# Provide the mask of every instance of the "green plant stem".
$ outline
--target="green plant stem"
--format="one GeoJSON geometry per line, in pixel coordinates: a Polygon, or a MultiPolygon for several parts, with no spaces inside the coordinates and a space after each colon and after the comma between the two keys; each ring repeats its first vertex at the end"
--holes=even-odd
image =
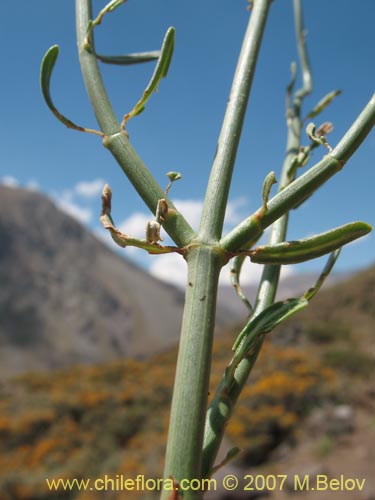
{"type": "MultiPolygon", "coordinates": [[[[238,366],[234,376],[235,382],[228,391],[225,376],[221,381],[208,410],[206,420],[202,466],[202,477],[208,476],[214,464],[224,433],[227,423],[231,416],[233,408],[254,365],[262,345],[262,337],[257,342],[251,357],[244,359],[238,366]]],[[[274,302],[280,274],[280,265],[265,265],[263,271],[254,311],[254,315],[258,314],[274,302]]],[[[300,134],[301,125],[298,116],[294,116],[289,122],[288,130],[287,151],[283,166],[279,187],[280,192],[291,182],[288,173],[291,164],[299,148],[300,134]]],[[[269,244],[275,244],[285,240],[288,221],[288,214],[284,214],[272,226],[269,244]]]]}
{"type": "Polygon", "coordinates": [[[315,165],[271,199],[268,203],[268,210],[261,219],[254,214],[246,219],[220,240],[220,246],[229,251],[235,251],[241,248],[246,248],[247,243],[252,240],[263,230],[288,211],[302,202],[330,178],[342,169],[344,165],[354,153],[367,136],[375,124],[375,93],[366,106],[342,139],[329,155],[324,156],[322,160],[315,165]]]}
{"type": "MultiPolygon", "coordinates": [[[[130,143],[128,137],[122,131],[119,123],[114,113],[106,92],[98,65],[94,50],[90,51],[86,50],[84,45],[91,13],[91,0],[76,0],[76,16],[78,49],[81,69],[87,92],[101,130],[105,135],[103,143],[111,152],[128,178],[151,211],[155,214],[158,201],[164,197],[164,192],[140,158],[130,143]]],[[[168,233],[178,246],[185,246],[195,237],[195,233],[185,219],[175,208],[169,199],[168,204],[173,210],[163,226],[168,233]]],[[[92,48],[94,44],[92,39],[92,48]]]]}
{"type": "MultiPolygon", "coordinates": [[[[204,444],[202,463],[202,476],[208,476],[214,465],[214,461],[219,450],[227,423],[230,418],[234,406],[252,370],[261,349],[265,337],[261,336],[256,343],[255,347],[249,356],[240,362],[234,374],[234,382],[229,389],[226,384],[226,377],[224,376],[216,392],[208,410],[205,429],[204,444]]],[[[302,15],[300,0],[294,0],[295,25],[303,78],[303,86],[295,95],[292,107],[287,110],[287,124],[288,132],[287,136],[286,155],[283,163],[279,187],[279,193],[283,192],[294,179],[295,171],[292,177],[290,173],[291,166],[299,150],[302,124],[300,115],[303,98],[312,91],[312,80],[306,47],[304,41],[302,15]]],[[[265,265],[263,271],[258,291],[253,315],[256,316],[268,307],[274,303],[280,275],[281,265],[265,265]]],[[[269,241],[270,246],[285,241],[288,226],[289,212],[285,212],[272,226],[269,241]]]]}
{"type": "MultiPolygon", "coordinates": [[[[287,110],[287,127],[288,131],[287,135],[286,154],[283,165],[279,187],[279,194],[295,180],[296,170],[291,174],[291,167],[294,160],[299,151],[301,144],[301,132],[302,128],[301,115],[301,108],[303,99],[311,93],[313,88],[312,78],[305,38],[303,18],[301,0],[293,0],[295,28],[299,58],[302,74],[302,86],[295,94],[291,108],[287,110]]],[[[267,307],[271,305],[275,300],[280,276],[281,266],[273,265],[265,265],[263,271],[257,295],[254,314],[258,314],[267,307]]],[[[269,244],[276,244],[285,240],[287,232],[289,217],[289,210],[272,225],[269,244]]],[[[257,351],[250,367],[250,372],[258,354],[257,351]]],[[[246,368],[243,372],[243,379],[247,381],[246,368]]],[[[259,342],[258,353],[262,343],[259,342]]]]}
{"type": "Polygon", "coordinates": [[[221,236],[231,179],[247,106],[249,95],[254,74],[259,50],[271,0],[257,0],[254,5],[243,43],[232,85],[230,96],[218,141],[217,148],[207,188],[201,221],[199,236],[200,240],[206,242],[216,242],[221,236]]]}
{"type": "Polygon", "coordinates": [[[302,74],[303,86],[296,92],[294,100],[294,106],[298,116],[300,114],[300,106],[304,97],[305,97],[311,93],[313,88],[311,70],[309,62],[308,53],[306,48],[305,33],[303,20],[301,0],[293,0],[293,4],[295,25],[295,30],[297,41],[297,45],[302,74]]]}
{"type": "MultiPolygon", "coordinates": [[[[221,253],[210,246],[198,246],[189,252],[187,257],[188,265],[188,284],[186,290],[185,304],[175,379],[168,437],[164,477],[171,477],[177,482],[200,478],[201,468],[201,455],[203,439],[204,421],[207,404],[213,333],[215,322],[216,299],[219,275],[223,262],[221,253]]],[[[184,491],[184,500],[200,500],[203,496],[203,491],[184,491]]],[[[161,494],[161,499],[167,499],[170,492],[166,491],[161,494]]]]}
{"type": "MultiPolygon", "coordinates": [[[[171,477],[176,481],[196,479],[201,478],[201,457],[203,445],[204,422],[207,404],[218,278],[224,261],[223,255],[214,245],[221,235],[230,183],[258,53],[271,0],[258,0],[251,16],[234,77],[231,93],[218,143],[218,148],[211,172],[205,199],[198,239],[202,245],[188,252],[188,282],[173,396],[168,439],[164,477],[171,477]]],[[[184,500],[200,500],[203,496],[203,491],[184,491],[184,500]]],[[[166,499],[169,492],[163,492],[161,498],[166,499]]]]}

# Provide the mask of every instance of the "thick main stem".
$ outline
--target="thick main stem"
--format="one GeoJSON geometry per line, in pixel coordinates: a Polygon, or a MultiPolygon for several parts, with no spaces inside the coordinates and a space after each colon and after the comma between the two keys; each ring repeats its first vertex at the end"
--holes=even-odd
{"type": "Polygon", "coordinates": [[[207,188],[200,227],[200,238],[206,242],[216,242],[221,236],[231,179],[249,97],[259,51],[271,0],[256,0],[244,39],[232,85],[229,99],[218,142],[217,148],[207,188]]]}
{"type": "MultiPolygon", "coordinates": [[[[200,247],[188,251],[188,282],[173,396],[164,477],[171,477],[178,482],[201,478],[201,466],[204,426],[207,403],[218,278],[223,263],[220,250],[214,247],[221,235],[231,179],[259,49],[271,0],[257,0],[247,29],[233,82],[231,93],[218,142],[218,146],[207,189],[198,239],[200,247]]],[[[184,490],[183,498],[189,500],[199,500],[204,496],[202,491],[184,490]]],[[[161,498],[166,499],[169,492],[163,492],[161,498]]]]}
{"type": "MultiPolygon", "coordinates": [[[[205,416],[207,404],[213,334],[215,322],[216,301],[218,281],[221,268],[223,264],[220,252],[209,246],[199,246],[189,252],[187,259],[188,263],[188,280],[186,291],[185,304],[173,396],[170,420],[164,477],[172,477],[178,484],[183,480],[199,479],[201,475],[201,456],[205,416]]],[[[184,500],[199,500],[204,495],[202,491],[189,491],[184,491],[184,500]]],[[[160,498],[167,499],[169,493],[165,490],[160,498]]]]}

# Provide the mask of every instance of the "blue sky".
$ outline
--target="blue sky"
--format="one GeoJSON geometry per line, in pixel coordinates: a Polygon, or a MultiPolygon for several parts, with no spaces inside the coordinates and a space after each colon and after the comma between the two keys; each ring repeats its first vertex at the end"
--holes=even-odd
{"type": "MultiPolygon", "coordinates": [[[[52,197],[66,210],[90,228],[104,236],[98,221],[101,186],[107,181],[113,189],[113,215],[118,225],[128,233],[141,235],[149,215],[120,169],[97,137],[68,130],[53,117],[43,102],[39,87],[39,66],[45,51],[53,44],[60,45],[60,54],[52,81],[52,95],[60,111],[79,124],[95,128],[96,122],[86,96],[80,72],[76,50],[74,15],[74,2],[38,0],[34,2],[5,2],[2,8],[0,32],[2,65],[1,94],[1,136],[2,140],[0,174],[1,182],[38,189],[52,197]]],[[[127,126],[133,145],[161,185],[167,185],[166,171],[177,170],[184,178],[173,185],[171,196],[193,225],[197,222],[238,55],[249,15],[246,0],[234,0],[177,2],[170,0],[128,0],[96,30],[97,52],[114,54],[158,49],[168,26],[176,27],[176,47],[168,78],[161,82],[158,93],[153,95],[143,114],[132,119],[127,126]]],[[[341,88],[343,92],[315,122],[332,121],[335,128],[328,141],[334,146],[367,102],[374,90],[375,68],[373,61],[375,4],[373,0],[314,0],[303,2],[309,53],[313,71],[314,91],[305,104],[306,113],[329,91],[341,88]]],[[[285,88],[289,78],[290,62],[297,59],[291,0],[275,0],[272,4],[254,82],[231,190],[226,228],[240,221],[260,205],[262,180],[271,169],[278,173],[284,154],[286,133],[284,116],[285,88]]],[[[295,239],[355,220],[364,220],[374,225],[374,175],[375,135],[373,131],[362,147],[345,168],[298,210],[292,214],[288,239],[295,239]]],[[[105,82],[118,118],[131,109],[142,93],[153,70],[153,63],[128,67],[102,66],[105,82]]],[[[374,259],[374,236],[368,236],[363,241],[347,246],[337,266],[340,271],[366,266],[374,259]]],[[[140,250],[126,251],[126,255],[163,278],[184,276],[182,262],[163,257],[147,257],[140,250]]],[[[303,270],[319,270],[323,264],[321,259],[297,267],[303,270]]],[[[316,150],[313,160],[317,162],[326,151],[316,150]]],[[[95,13],[105,2],[93,1],[95,13]]],[[[260,272],[253,269],[249,281],[260,272]]]]}

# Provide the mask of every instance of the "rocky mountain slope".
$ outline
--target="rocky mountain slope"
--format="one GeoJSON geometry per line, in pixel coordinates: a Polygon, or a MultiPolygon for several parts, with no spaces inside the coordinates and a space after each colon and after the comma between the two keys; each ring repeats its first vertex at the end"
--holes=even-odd
{"type": "Polygon", "coordinates": [[[31,369],[35,370],[66,366],[78,363],[93,363],[128,356],[145,356],[159,351],[177,340],[179,332],[182,309],[182,294],[174,288],[160,282],[114,253],[73,219],[56,208],[52,202],[39,193],[0,186],[0,374],[12,374],[31,369]]]}

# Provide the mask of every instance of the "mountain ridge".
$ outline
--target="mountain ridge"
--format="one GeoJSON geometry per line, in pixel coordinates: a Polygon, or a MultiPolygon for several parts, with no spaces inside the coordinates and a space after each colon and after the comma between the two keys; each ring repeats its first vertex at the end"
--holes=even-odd
{"type": "Polygon", "coordinates": [[[2,286],[0,292],[0,373],[14,373],[30,369],[45,369],[79,363],[92,363],[128,356],[139,357],[156,353],[177,340],[180,327],[183,297],[181,293],[172,286],[162,283],[115,253],[91,234],[75,220],[59,210],[51,201],[39,193],[0,186],[0,279],[2,286]]]}

